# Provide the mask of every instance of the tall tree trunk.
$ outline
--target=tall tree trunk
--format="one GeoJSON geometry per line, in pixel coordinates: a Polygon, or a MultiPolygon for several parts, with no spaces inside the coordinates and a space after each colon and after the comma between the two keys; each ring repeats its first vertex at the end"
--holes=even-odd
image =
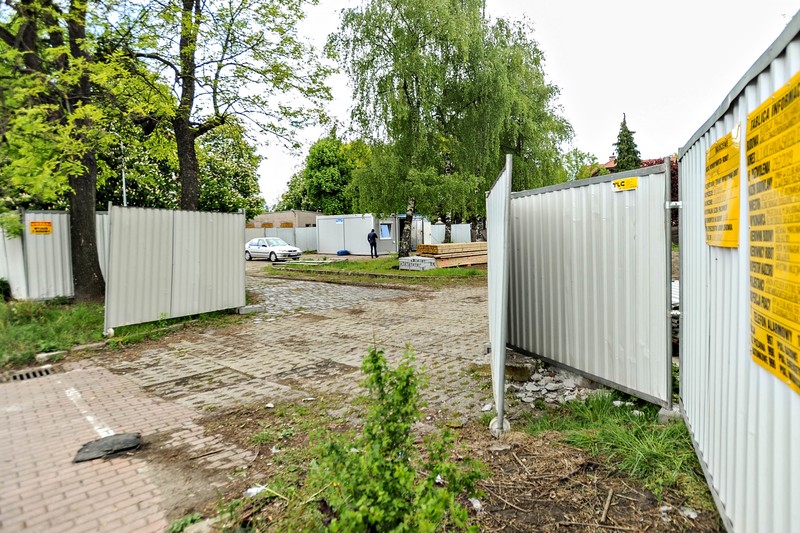
{"type": "Polygon", "coordinates": [[[179,161],[179,175],[181,186],[180,208],[186,210],[198,210],[199,204],[199,189],[198,166],[195,143],[199,131],[191,125],[191,119],[196,91],[196,55],[197,38],[201,9],[201,0],[181,0],[182,7],[181,16],[181,32],[179,45],[180,61],[180,77],[181,93],[178,109],[173,121],[179,161]]]}
{"type": "Polygon", "coordinates": [[[452,219],[451,214],[449,211],[445,213],[445,233],[443,243],[452,243],[452,219]]]}
{"type": "Polygon", "coordinates": [[[94,151],[88,151],[81,160],[85,170],[83,174],[69,177],[72,190],[69,195],[70,213],[70,230],[73,279],[75,300],[82,302],[103,302],[105,293],[105,283],[99,263],[97,247],[95,212],[97,166],[94,151]]]}
{"type": "MultiPolygon", "coordinates": [[[[81,159],[83,171],[69,176],[69,183],[72,190],[69,195],[71,249],[74,292],[76,301],[102,302],[105,294],[105,282],[100,267],[97,250],[95,211],[96,196],[97,166],[95,151],[91,141],[87,137],[87,133],[95,127],[91,118],[83,118],[75,121],[77,127],[75,135],[83,145],[88,147],[81,159]]],[[[73,0],[70,5],[70,16],[67,23],[70,50],[73,57],[82,59],[89,63],[93,59],[85,48],[86,32],[86,4],[78,0],[73,0]]],[[[90,104],[92,99],[91,87],[88,73],[84,71],[74,86],[70,88],[68,96],[73,106],[90,104]]]]}
{"type": "Polygon", "coordinates": [[[180,208],[184,210],[191,210],[195,211],[199,209],[199,188],[198,165],[195,142],[196,132],[189,123],[188,118],[175,118],[173,124],[176,140],[179,165],[179,173],[181,186],[180,203],[180,208]]]}
{"type": "Polygon", "coordinates": [[[406,222],[404,226],[400,242],[398,257],[408,257],[410,254],[410,246],[412,226],[413,217],[415,213],[415,204],[416,202],[414,198],[409,198],[408,201],[406,215],[406,222]]]}

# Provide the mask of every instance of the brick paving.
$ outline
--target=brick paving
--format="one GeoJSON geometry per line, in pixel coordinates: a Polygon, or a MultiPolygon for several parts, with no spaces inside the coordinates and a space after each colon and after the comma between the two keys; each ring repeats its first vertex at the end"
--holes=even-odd
{"type": "Polygon", "coordinates": [[[79,447],[105,433],[141,432],[145,441],[157,439],[162,447],[195,458],[198,472],[229,472],[248,465],[254,454],[206,433],[198,420],[213,409],[258,401],[295,402],[310,396],[331,393],[356,394],[360,364],[370,345],[382,346],[392,360],[397,360],[409,342],[419,363],[426,368],[430,385],[422,394],[431,407],[475,418],[492,393],[466,373],[469,362],[487,362],[483,349],[488,339],[486,287],[451,288],[435,292],[372,288],[248,277],[248,289],[257,291],[268,305],[266,313],[248,316],[244,327],[184,334],[153,345],[140,345],[64,364],[63,372],[26,381],[0,384],[0,432],[8,437],[0,439],[0,531],[163,531],[173,517],[167,516],[166,497],[152,466],[136,454],[76,464],[71,462],[79,447]]]}

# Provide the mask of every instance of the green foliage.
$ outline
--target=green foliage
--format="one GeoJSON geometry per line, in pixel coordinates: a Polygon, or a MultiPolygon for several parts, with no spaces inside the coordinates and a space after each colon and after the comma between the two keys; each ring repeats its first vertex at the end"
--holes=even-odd
{"type": "Polygon", "coordinates": [[[297,147],[295,132],[306,125],[327,120],[321,105],[331,97],[324,81],[331,70],[320,63],[316,53],[297,37],[297,25],[304,17],[304,1],[262,0],[243,0],[234,4],[211,2],[194,3],[169,0],[165,2],[128,3],[125,23],[119,25],[118,38],[124,42],[138,61],[138,71],[155,71],[163,82],[173,87],[173,93],[163,104],[170,107],[170,116],[178,149],[178,159],[181,184],[181,207],[194,209],[200,204],[192,188],[199,183],[196,141],[209,132],[239,117],[247,117],[249,127],[291,147],[297,147]]]}
{"type": "Polygon", "coordinates": [[[459,495],[472,492],[481,474],[475,465],[469,462],[458,465],[449,460],[455,438],[447,431],[426,439],[426,454],[421,454],[415,447],[412,426],[420,417],[420,389],[422,379],[415,369],[413,355],[408,350],[395,369],[389,368],[383,351],[372,348],[365,359],[361,369],[368,376],[364,382],[369,397],[363,432],[352,440],[334,436],[324,446],[310,473],[315,482],[326,487],[321,494],[335,515],[329,527],[329,531],[435,531],[447,525],[447,530],[469,530],[467,512],[456,499],[459,495]]]}
{"type": "Polygon", "coordinates": [[[260,196],[260,190],[258,182],[258,168],[261,158],[257,154],[254,147],[247,142],[243,128],[235,123],[228,123],[206,134],[199,142],[200,188],[199,206],[202,211],[236,212],[240,209],[245,211],[246,219],[250,220],[263,211],[264,200],[260,196]]]}
{"type": "Polygon", "coordinates": [[[202,516],[198,513],[192,513],[181,518],[171,523],[165,533],[181,533],[192,524],[196,523],[202,520],[202,516]]]}
{"type": "Polygon", "coordinates": [[[63,305],[55,303],[21,301],[0,304],[0,366],[28,364],[32,362],[36,353],[68,349],[77,344],[81,344],[100,340],[102,336],[104,313],[102,305],[90,304],[63,305]]]}
{"type": "Polygon", "coordinates": [[[7,302],[12,299],[11,287],[9,281],[5,278],[0,278],[0,297],[3,302],[7,302]]]}
{"type": "Polygon", "coordinates": [[[369,148],[361,140],[345,144],[333,132],[312,144],[303,169],[292,177],[287,191],[282,197],[277,210],[286,210],[295,209],[313,211],[320,211],[324,214],[339,214],[352,212],[353,207],[348,190],[354,171],[364,165],[369,156],[369,148]]]}
{"type": "Polygon", "coordinates": [[[623,401],[631,399],[621,394],[604,393],[591,396],[584,401],[569,402],[557,408],[547,408],[545,412],[530,419],[525,429],[530,435],[546,431],[562,431],[564,441],[587,450],[593,454],[605,457],[612,464],[632,477],[639,480],[659,498],[667,488],[677,488],[683,493],[691,495],[696,499],[689,503],[711,510],[713,506],[706,489],[703,474],[694,452],[690,436],[683,422],[677,421],[662,425],[658,423],[658,407],[651,404],[636,405],[632,403],[615,406],[613,401],[623,401]]]}
{"type": "MultiPolygon", "coordinates": [[[[567,180],[561,163],[560,145],[571,137],[572,131],[553,103],[559,91],[544,80],[543,57],[538,45],[528,37],[531,27],[502,20],[492,22],[484,16],[484,2],[477,0],[372,0],[363,6],[345,10],[340,30],[328,42],[353,82],[355,106],[352,116],[362,135],[373,143],[371,161],[354,175],[351,188],[357,211],[380,213],[398,212],[453,213],[465,217],[485,211],[484,192],[491,186],[508,152],[515,155],[514,185],[515,190],[567,180]]],[[[402,235],[401,255],[405,255],[408,235],[402,235]]]]}
{"type": "Polygon", "coordinates": [[[617,142],[613,144],[616,148],[617,157],[616,160],[616,171],[622,171],[636,169],[640,168],[641,164],[641,159],[640,154],[633,137],[634,132],[629,129],[627,124],[625,115],[623,113],[623,120],[620,125],[617,142]]]}
{"type": "Polygon", "coordinates": [[[568,180],[584,179],[590,177],[599,165],[596,156],[587,152],[583,152],[577,148],[574,148],[564,155],[564,168],[566,172],[568,180]]]}

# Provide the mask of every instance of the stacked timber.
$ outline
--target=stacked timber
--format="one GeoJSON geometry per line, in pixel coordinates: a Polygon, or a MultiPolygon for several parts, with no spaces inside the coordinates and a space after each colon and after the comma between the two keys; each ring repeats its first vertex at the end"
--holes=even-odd
{"type": "Polygon", "coordinates": [[[434,244],[419,244],[417,247],[417,255],[435,259],[437,267],[441,268],[459,266],[485,264],[488,262],[487,253],[487,242],[472,242],[470,243],[434,244]]]}

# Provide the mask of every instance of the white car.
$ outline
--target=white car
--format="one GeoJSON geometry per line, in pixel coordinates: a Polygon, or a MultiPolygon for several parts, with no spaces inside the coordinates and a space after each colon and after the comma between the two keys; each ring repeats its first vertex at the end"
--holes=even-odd
{"type": "Polygon", "coordinates": [[[297,259],[301,256],[302,251],[298,248],[290,245],[281,239],[276,237],[264,237],[250,240],[245,246],[245,260],[265,258],[273,262],[280,260],[297,259]]]}

